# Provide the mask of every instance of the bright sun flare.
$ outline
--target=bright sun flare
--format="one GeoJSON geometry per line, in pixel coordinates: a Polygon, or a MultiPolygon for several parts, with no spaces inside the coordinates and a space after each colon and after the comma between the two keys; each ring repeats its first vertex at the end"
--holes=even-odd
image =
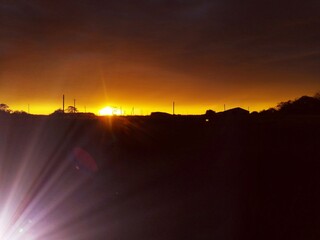
{"type": "Polygon", "coordinates": [[[99,111],[99,114],[103,116],[121,115],[121,110],[117,108],[108,106],[104,108],[99,111]]]}

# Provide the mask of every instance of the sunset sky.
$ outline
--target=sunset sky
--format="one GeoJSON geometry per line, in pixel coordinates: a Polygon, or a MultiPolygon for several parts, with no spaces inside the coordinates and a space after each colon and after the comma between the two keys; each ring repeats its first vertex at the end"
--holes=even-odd
{"type": "Polygon", "coordinates": [[[277,103],[305,95],[313,95],[320,90],[320,0],[281,0],[275,1],[255,0],[103,0],[0,0],[0,103],[7,103],[11,109],[27,111],[30,105],[30,113],[39,114],[48,114],[62,107],[62,94],[66,95],[66,105],[73,105],[73,98],[80,112],[85,110],[96,113],[105,106],[121,107],[128,115],[134,106],[136,114],[149,114],[153,111],[171,112],[172,102],[176,102],[176,113],[187,114],[203,113],[208,109],[221,111],[225,103],[227,108],[239,106],[251,110],[260,110],[275,106],[277,103]]]}

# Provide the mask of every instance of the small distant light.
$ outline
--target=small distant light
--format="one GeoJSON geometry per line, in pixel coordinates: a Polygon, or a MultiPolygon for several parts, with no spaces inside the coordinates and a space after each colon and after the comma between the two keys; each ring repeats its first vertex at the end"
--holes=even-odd
{"type": "Polygon", "coordinates": [[[204,120],[207,122],[209,122],[209,119],[204,120]]]}

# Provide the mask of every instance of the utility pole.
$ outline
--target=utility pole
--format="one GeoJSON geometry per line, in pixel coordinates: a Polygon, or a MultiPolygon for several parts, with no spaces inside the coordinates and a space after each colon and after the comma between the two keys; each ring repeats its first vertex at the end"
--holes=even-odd
{"type": "Polygon", "coordinates": [[[173,101],[172,109],[173,111],[173,115],[175,115],[175,102],[173,101]]]}
{"type": "Polygon", "coordinates": [[[74,99],[74,110],[73,110],[75,114],[76,110],[76,99],[74,99]]]}
{"type": "Polygon", "coordinates": [[[63,104],[63,114],[65,111],[65,95],[63,93],[63,100],[62,98],[63,104]]]}

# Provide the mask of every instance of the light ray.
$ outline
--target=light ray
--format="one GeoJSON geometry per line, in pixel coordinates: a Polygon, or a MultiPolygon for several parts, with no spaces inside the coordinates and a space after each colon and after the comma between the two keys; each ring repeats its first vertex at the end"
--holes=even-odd
{"type": "Polygon", "coordinates": [[[88,139],[78,139],[74,137],[78,134],[79,129],[71,124],[66,124],[58,131],[49,131],[50,126],[44,123],[37,126],[24,126],[17,130],[18,125],[14,124],[10,124],[9,130],[5,131],[0,138],[8,138],[7,145],[3,145],[0,149],[0,164],[1,168],[0,179],[0,240],[34,240],[45,239],[49,240],[66,239],[71,240],[76,238],[70,236],[70,232],[80,224],[78,220],[81,216],[94,217],[90,215],[90,209],[94,208],[99,200],[86,203],[81,202],[77,203],[78,199],[75,196],[83,191],[82,187],[92,180],[93,176],[87,173],[82,173],[75,168],[75,164],[72,159],[73,157],[72,146],[76,146],[81,143],[85,143],[88,139]],[[19,144],[13,147],[12,144],[19,144]],[[74,202],[78,204],[72,206],[74,202]],[[20,129],[23,133],[19,133],[20,129]]]}

